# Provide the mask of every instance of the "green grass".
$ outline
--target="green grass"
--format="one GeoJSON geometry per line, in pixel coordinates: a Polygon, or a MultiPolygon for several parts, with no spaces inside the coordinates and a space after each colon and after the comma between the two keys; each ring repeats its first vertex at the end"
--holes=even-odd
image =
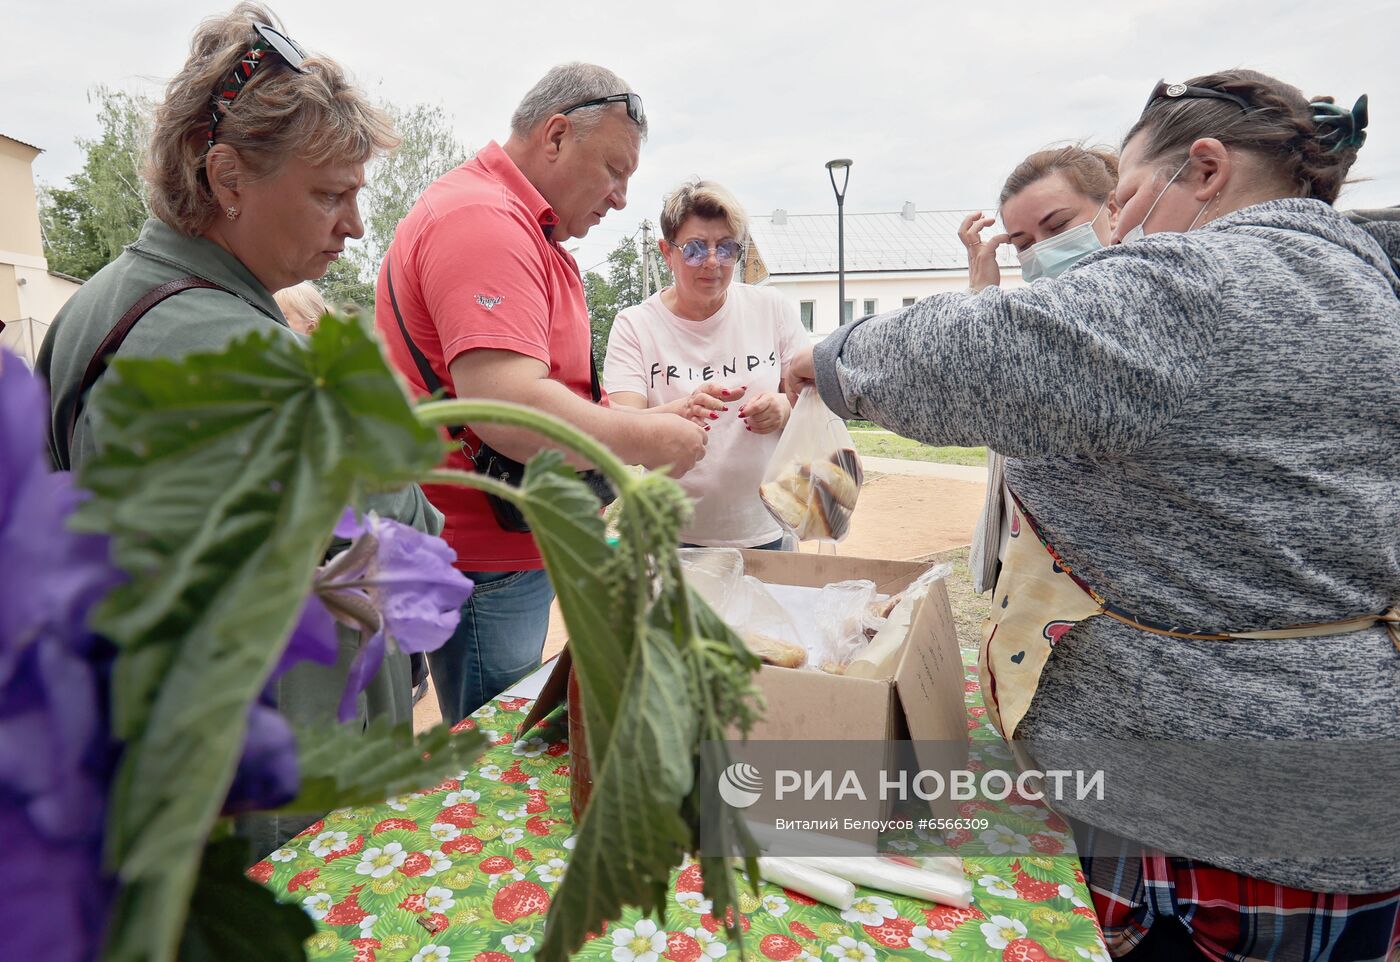
{"type": "Polygon", "coordinates": [[[864,456],[905,459],[961,465],[984,466],[987,462],[987,449],[983,447],[968,448],[948,446],[935,447],[883,431],[867,431],[856,429],[851,432],[858,452],[864,456]]]}

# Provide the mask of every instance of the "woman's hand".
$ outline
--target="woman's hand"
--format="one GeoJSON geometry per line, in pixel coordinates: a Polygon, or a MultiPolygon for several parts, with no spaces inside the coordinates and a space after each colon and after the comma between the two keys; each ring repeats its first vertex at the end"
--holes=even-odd
{"type": "Polygon", "coordinates": [[[787,396],[764,391],[745,404],[738,412],[740,418],[744,420],[747,430],[759,434],[767,434],[783,429],[791,409],[787,396]]]}
{"type": "Polygon", "coordinates": [[[803,388],[815,385],[815,372],[812,347],[808,346],[800,349],[790,362],[784,373],[784,384],[789,402],[795,404],[798,397],[803,388]]]}
{"type": "Polygon", "coordinates": [[[731,388],[712,382],[704,382],[685,398],[666,407],[673,413],[678,414],[707,429],[713,420],[717,420],[721,412],[728,410],[728,403],[737,401],[744,396],[747,387],[731,388]]]}
{"type": "Polygon", "coordinates": [[[997,247],[1009,242],[1009,235],[1004,233],[996,235],[984,242],[981,237],[981,231],[995,223],[995,219],[983,216],[982,212],[978,211],[969,215],[963,220],[958,232],[959,238],[967,250],[968,258],[970,287],[975,292],[990,286],[999,286],[1000,274],[997,258],[997,247]]]}

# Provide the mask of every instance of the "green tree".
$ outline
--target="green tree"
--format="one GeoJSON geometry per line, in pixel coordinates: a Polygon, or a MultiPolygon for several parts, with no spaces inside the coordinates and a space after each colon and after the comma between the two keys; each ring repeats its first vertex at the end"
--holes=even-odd
{"type": "Polygon", "coordinates": [[[150,129],[151,106],[144,98],[100,86],[89,92],[89,102],[96,102],[101,133],[97,138],[75,140],[86,156],[82,170],[70,178],[66,187],[40,187],[39,205],[46,255],[51,269],[85,279],[116,257],[127,243],[133,242],[146,218],[150,216],[139,171],[150,129]]]}
{"type": "Polygon", "coordinates": [[[347,254],[331,263],[325,275],[315,282],[328,304],[354,307],[373,316],[376,272],[369,271],[352,250],[347,249],[347,254]]]}
{"type": "MultiPolygon", "coordinates": [[[[590,270],[583,278],[592,334],[593,351],[599,365],[605,360],[607,344],[613,323],[618,313],[643,301],[643,289],[655,291],[654,280],[649,286],[643,283],[641,254],[636,239],[629,238],[620,242],[607,256],[608,271],[606,278],[590,270]]],[[[654,260],[660,274],[660,282],[662,289],[673,284],[672,274],[663,260],[658,255],[654,260]]]]}
{"type": "Polygon", "coordinates": [[[404,109],[384,102],[383,107],[390,115],[402,141],[392,153],[377,162],[360,200],[367,233],[362,248],[365,262],[376,272],[397,226],[432,182],[467,159],[468,153],[454,135],[451,119],[440,106],[420,104],[404,109]]]}
{"type": "Polygon", "coordinates": [[[382,102],[401,138],[400,146],[373,166],[359,200],[365,227],[365,239],[349,248],[318,284],[329,301],[352,304],[373,313],[375,286],[381,263],[400,221],[407,215],[415,202],[433,181],[465,160],[468,154],[452,132],[451,119],[441,107],[421,103],[406,109],[382,102]]]}

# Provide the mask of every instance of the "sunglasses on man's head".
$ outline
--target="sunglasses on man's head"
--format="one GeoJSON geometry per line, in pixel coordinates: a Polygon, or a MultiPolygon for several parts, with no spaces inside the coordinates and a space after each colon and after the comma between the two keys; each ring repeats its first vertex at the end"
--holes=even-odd
{"type": "Polygon", "coordinates": [[[1219,99],[1234,103],[1247,113],[1253,106],[1244,98],[1234,94],[1209,88],[1177,83],[1169,84],[1164,80],[1158,80],[1143,109],[1144,114],[1155,102],[1161,99],[1175,100],[1180,99],[1219,99]]]}
{"type": "Polygon", "coordinates": [[[736,240],[724,240],[713,247],[698,239],[692,239],[683,245],[671,244],[672,248],[679,251],[687,265],[692,267],[700,265],[713,253],[718,263],[724,266],[736,264],[743,252],[743,246],[736,240]]]}
{"type": "Polygon", "coordinates": [[[293,70],[304,73],[302,65],[307,58],[305,51],[294,41],[269,25],[255,22],[254,27],[259,37],[248,51],[235,65],[211,97],[210,108],[211,113],[208,134],[208,148],[214,146],[217,127],[229,107],[265,60],[268,54],[276,54],[293,70]]]}
{"type": "Polygon", "coordinates": [[[591,99],[564,109],[560,113],[566,116],[575,111],[588,107],[603,106],[613,103],[625,103],[628,117],[640,127],[644,125],[645,117],[640,96],[630,92],[591,99]]]}

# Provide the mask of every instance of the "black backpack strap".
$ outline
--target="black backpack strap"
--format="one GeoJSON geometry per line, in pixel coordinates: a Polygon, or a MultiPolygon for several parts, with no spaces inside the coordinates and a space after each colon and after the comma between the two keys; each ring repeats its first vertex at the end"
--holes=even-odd
{"type": "Polygon", "coordinates": [[[188,276],[168,281],[149,290],[129,308],[109,331],[92,356],[85,370],[66,424],[67,449],[71,452],[77,420],[88,393],[107,368],[111,359],[117,352],[138,321],[153,308],[168,298],[189,289],[212,289],[232,293],[216,283],[194,276],[188,276]]]}
{"type": "MultiPolygon", "coordinates": [[[[418,370],[425,387],[431,395],[441,393],[447,397],[454,396],[445,386],[433,370],[429,361],[414,341],[408,331],[397,302],[392,276],[391,260],[386,257],[385,271],[388,291],[392,309],[405,344],[418,370]]],[[[591,395],[594,404],[598,403],[602,397],[600,382],[590,343],[589,355],[590,359],[591,395]]],[[[446,428],[455,440],[460,440],[466,429],[464,425],[450,425],[446,428]]]]}

